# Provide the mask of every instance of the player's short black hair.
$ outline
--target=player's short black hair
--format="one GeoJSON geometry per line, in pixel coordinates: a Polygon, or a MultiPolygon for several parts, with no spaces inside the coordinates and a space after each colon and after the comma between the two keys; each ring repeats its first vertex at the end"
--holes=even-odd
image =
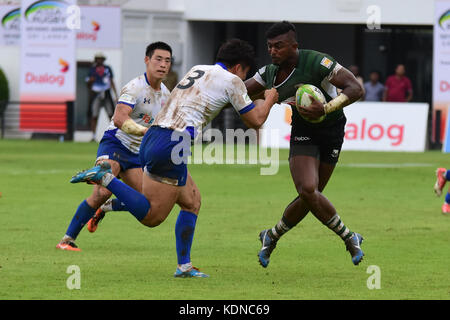
{"type": "Polygon", "coordinates": [[[148,45],[146,49],[145,55],[151,58],[155,50],[157,49],[169,51],[171,56],[172,56],[172,48],[168,44],[164,42],[158,41],[159,42],[155,42],[148,45]]]}
{"type": "Polygon", "coordinates": [[[243,40],[239,39],[231,39],[221,45],[216,56],[216,62],[220,62],[228,67],[232,67],[237,64],[240,64],[245,67],[253,67],[255,63],[255,52],[253,47],[247,42],[243,40]]]}
{"type": "Polygon", "coordinates": [[[281,21],[283,22],[278,22],[270,26],[265,35],[267,39],[271,39],[283,34],[288,33],[286,32],[293,31],[296,35],[296,30],[295,26],[291,23],[287,21],[281,21]]]}

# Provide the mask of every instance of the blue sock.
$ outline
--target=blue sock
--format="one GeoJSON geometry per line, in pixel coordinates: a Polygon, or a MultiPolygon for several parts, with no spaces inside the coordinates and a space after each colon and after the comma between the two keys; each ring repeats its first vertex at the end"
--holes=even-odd
{"type": "Polygon", "coordinates": [[[450,193],[447,192],[445,199],[445,202],[448,204],[450,204],[450,193]]]}
{"type": "Polygon", "coordinates": [[[125,204],[118,199],[116,198],[115,198],[111,200],[112,206],[112,210],[115,211],[129,211],[125,204]]]}
{"type": "Polygon", "coordinates": [[[74,216],[65,234],[69,236],[75,240],[82,229],[85,224],[92,218],[96,211],[96,209],[91,208],[86,201],[85,199],[78,207],[74,216]]]}
{"type": "Polygon", "coordinates": [[[150,204],[144,195],[130,187],[116,178],[113,178],[107,187],[119,200],[119,201],[123,202],[129,212],[139,221],[143,220],[147,214],[147,213],[150,208],[150,204]]]}
{"type": "Polygon", "coordinates": [[[450,170],[447,170],[445,174],[445,177],[448,182],[450,179],[450,170]]]}
{"type": "Polygon", "coordinates": [[[176,248],[178,260],[178,264],[183,264],[187,263],[191,261],[190,256],[190,252],[192,244],[195,228],[197,217],[195,214],[190,212],[181,210],[178,216],[175,227],[176,244],[176,248]]]}

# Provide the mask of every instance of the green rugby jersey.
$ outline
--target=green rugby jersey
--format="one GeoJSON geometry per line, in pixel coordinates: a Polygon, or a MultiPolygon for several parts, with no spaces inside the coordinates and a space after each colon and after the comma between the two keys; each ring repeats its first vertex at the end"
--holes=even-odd
{"type": "MultiPolygon", "coordinates": [[[[273,87],[277,89],[279,96],[279,102],[295,101],[295,97],[297,89],[297,85],[302,84],[311,84],[319,88],[325,96],[327,102],[337,96],[337,88],[329,82],[329,76],[337,64],[336,60],[330,56],[326,54],[312,50],[299,50],[299,56],[297,65],[291,74],[286,80],[274,87],[275,78],[278,71],[278,66],[273,64],[267,65],[258,70],[254,77],[255,80],[266,88],[269,89],[273,87]]],[[[327,115],[323,121],[318,123],[312,123],[302,118],[299,114],[296,108],[292,105],[292,125],[304,125],[318,127],[323,127],[328,126],[343,116],[343,110],[338,110],[327,115]]]]}

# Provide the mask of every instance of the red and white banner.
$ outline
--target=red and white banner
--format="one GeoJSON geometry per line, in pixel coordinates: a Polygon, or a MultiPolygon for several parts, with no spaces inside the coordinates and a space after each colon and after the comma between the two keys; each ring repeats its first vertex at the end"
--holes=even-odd
{"type": "MultiPolygon", "coordinates": [[[[428,111],[428,104],[424,103],[392,103],[370,102],[357,102],[344,109],[347,120],[345,131],[345,138],[342,150],[379,151],[408,151],[421,152],[425,150],[426,142],[428,111]]],[[[272,108],[270,115],[265,123],[260,142],[263,147],[289,148],[290,130],[290,119],[291,111],[289,106],[285,105],[277,105],[272,108]],[[274,141],[266,137],[273,128],[279,131],[279,137],[278,141],[274,141]]]]}
{"type": "Polygon", "coordinates": [[[426,142],[427,124],[429,106],[425,103],[392,103],[370,102],[359,102],[344,108],[347,119],[347,123],[345,129],[345,138],[342,150],[394,151],[403,151],[420,152],[425,151],[426,142]]]}
{"type": "Polygon", "coordinates": [[[80,6],[81,22],[80,28],[77,32],[76,36],[77,40],[77,47],[82,48],[102,48],[121,49],[121,7],[103,6],[80,6]]]}
{"type": "Polygon", "coordinates": [[[0,5],[0,46],[16,46],[20,45],[20,7],[17,5],[0,5]]]}
{"type": "Polygon", "coordinates": [[[49,1],[21,0],[21,32],[22,38],[21,57],[20,94],[21,105],[20,116],[20,128],[25,131],[65,132],[65,122],[60,120],[60,115],[65,108],[65,101],[74,101],[75,97],[76,67],[75,50],[75,32],[73,28],[69,28],[71,15],[70,6],[75,4],[76,0],[53,0],[49,1]],[[58,120],[53,127],[53,119],[49,119],[45,125],[41,116],[54,113],[58,120]],[[53,103],[46,106],[47,101],[53,103]],[[24,102],[34,102],[28,105],[24,102]]]}

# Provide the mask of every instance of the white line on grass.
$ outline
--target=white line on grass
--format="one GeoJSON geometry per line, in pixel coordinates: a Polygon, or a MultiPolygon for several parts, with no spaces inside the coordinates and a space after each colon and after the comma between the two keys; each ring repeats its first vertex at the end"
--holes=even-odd
{"type": "MultiPolygon", "coordinates": [[[[435,167],[437,164],[427,163],[338,163],[338,166],[343,167],[366,168],[407,168],[430,167],[435,167]]],[[[0,170],[0,174],[9,175],[28,175],[32,174],[37,175],[41,175],[74,174],[78,171],[76,170],[70,170],[68,169],[64,170],[60,169],[42,170],[8,170],[4,168],[0,170]]],[[[269,164],[263,163],[256,164],[223,164],[223,165],[240,167],[257,166],[266,166],[269,164]]],[[[289,162],[286,160],[282,160],[273,163],[273,166],[277,164],[281,166],[289,165],[289,162]]],[[[191,165],[197,165],[195,164],[188,164],[191,165]]]]}

